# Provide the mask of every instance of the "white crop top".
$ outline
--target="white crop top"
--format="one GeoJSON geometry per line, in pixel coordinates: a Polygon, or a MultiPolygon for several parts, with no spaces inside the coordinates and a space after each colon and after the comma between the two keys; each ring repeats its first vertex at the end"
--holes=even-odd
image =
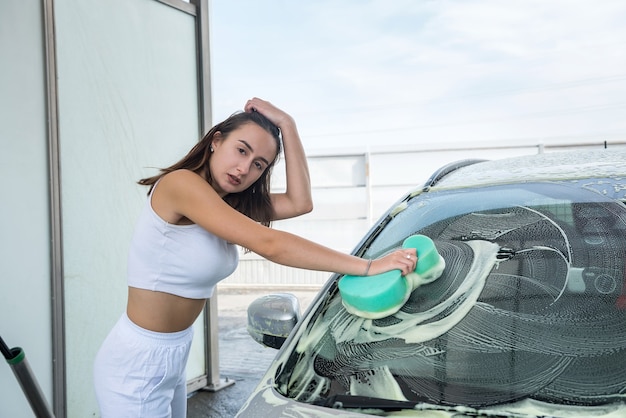
{"type": "Polygon", "coordinates": [[[137,222],[130,247],[127,270],[129,286],[144,289],[169,293],[186,298],[199,299],[211,297],[216,284],[234,272],[238,263],[239,257],[236,246],[212,234],[196,224],[188,225],[169,224],[156,214],[151,205],[152,192],[137,222]]]}

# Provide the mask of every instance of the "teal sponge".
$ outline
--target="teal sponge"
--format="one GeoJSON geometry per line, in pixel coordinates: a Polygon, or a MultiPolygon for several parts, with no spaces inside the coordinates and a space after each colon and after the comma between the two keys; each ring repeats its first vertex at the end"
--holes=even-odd
{"type": "Polygon", "coordinates": [[[340,280],[338,285],[342,298],[342,302],[345,308],[350,312],[358,316],[371,319],[381,318],[395,313],[406,301],[410,295],[412,290],[411,285],[407,279],[401,275],[400,270],[393,270],[381,274],[370,276],[356,276],[346,275],[340,280]]]}
{"type": "Polygon", "coordinates": [[[418,262],[414,272],[407,274],[406,279],[410,281],[413,290],[424,284],[430,283],[441,276],[445,267],[445,260],[437,251],[432,240],[428,237],[423,235],[414,235],[407,238],[403,244],[403,248],[417,248],[418,262]]]}
{"type": "Polygon", "coordinates": [[[429,283],[441,276],[445,268],[445,262],[436,249],[433,242],[429,237],[422,235],[414,235],[407,238],[403,243],[403,248],[416,248],[418,256],[418,261],[415,271],[403,277],[400,270],[395,270],[372,276],[356,276],[346,275],[340,279],[338,285],[344,307],[352,314],[369,319],[378,319],[394,314],[401,308],[408,299],[412,291],[423,284],[429,283]]]}

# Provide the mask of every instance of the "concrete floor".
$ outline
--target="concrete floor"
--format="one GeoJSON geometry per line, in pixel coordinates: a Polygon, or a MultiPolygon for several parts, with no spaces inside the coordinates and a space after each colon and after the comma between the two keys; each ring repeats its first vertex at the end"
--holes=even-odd
{"type": "Polygon", "coordinates": [[[272,293],[292,293],[299,298],[302,314],[318,292],[317,288],[312,290],[290,289],[261,289],[249,290],[225,289],[219,288],[218,293],[218,311],[220,374],[225,382],[235,381],[233,384],[216,392],[200,391],[190,395],[188,399],[188,418],[233,418],[254,389],[278,351],[264,347],[254,341],[247,332],[247,306],[257,298],[272,293]]]}

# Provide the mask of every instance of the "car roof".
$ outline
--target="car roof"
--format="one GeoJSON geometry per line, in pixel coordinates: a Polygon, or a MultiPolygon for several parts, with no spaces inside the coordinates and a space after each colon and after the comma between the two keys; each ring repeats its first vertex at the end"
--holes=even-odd
{"type": "Polygon", "coordinates": [[[529,155],[496,160],[479,162],[461,167],[451,172],[432,185],[429,191],[514,183],[557,180],[575,180],[587,178],[623,178],[626,184],[626,147],[597,150],[580,150],[529,155]]]}

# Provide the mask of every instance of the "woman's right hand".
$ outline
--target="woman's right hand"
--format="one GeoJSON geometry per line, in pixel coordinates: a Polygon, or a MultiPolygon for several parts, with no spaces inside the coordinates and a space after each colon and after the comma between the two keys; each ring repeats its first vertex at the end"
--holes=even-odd
{"type": "Polygon", "coordinates": [[[294,119],[284,111],[278,108],[269,102],[256,97],[255,97],[245,102],[244,111],[249,112],[256,111],[260,113],[273,123],[275,125],[282,130],[286,129],[290,125],[295,125],[294,119]]]}
{"type": "Polygon", "coordinates": [[[418,261],[416,249],[414,248],[403,249],[397,250],[377,259],[373,260],[367,275],[374,275],[397,269],[401,270],[403,276],[407,275],[415,270],[418,261]]]}

